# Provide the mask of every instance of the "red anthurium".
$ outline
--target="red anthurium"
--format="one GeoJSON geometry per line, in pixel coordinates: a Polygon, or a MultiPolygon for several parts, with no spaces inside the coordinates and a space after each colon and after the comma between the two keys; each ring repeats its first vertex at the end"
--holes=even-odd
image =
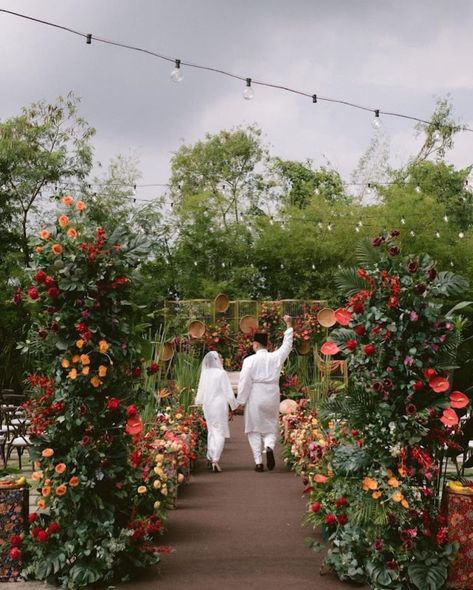
{"type": "Polygon", "coordinates": [[[450,387],[449,383],[447,379],[443,377],[433,377],[429,382],[429,386],[437,393],[441,393],[446,392],[449,388],[450,387]]]}
{"type": "Polygon", "coordinates": [[[343,326],[347,326],[349,323],[351,319],[351,313],[347,310],[343,308],[338,308],[334,313],[335,318],[338,323],[343,326]]]}
{"type": "Polygon", "coordinates": [[[465,394],[459,391],[455,391],[450,394],[450,399],[451,407],[453,408],[460,409],[464,408],[468,405],[470,400],[469,399],[465,394]]]}
{"type": "Polygon", "coordinates": [[[336,343],[332,341],[327,341],[322,345],[320,349],[323,354],[329,356],[337,354],[340,350],[336,343]]]}
{"type": "Polygon", "coordinates": [[[445,426],[450,427],[457,425],[459,423],[459,419],[457,414],[456,413],[453,409],[445,409],[440,419],[440,420],[445,426]]]}
{"type": "Polygon", "coordinates": [[[139,416],[135,416],[128,419],[126,425],[126,432],[131,435],[136,435],[141,433],[143,425],[139,416]]]}

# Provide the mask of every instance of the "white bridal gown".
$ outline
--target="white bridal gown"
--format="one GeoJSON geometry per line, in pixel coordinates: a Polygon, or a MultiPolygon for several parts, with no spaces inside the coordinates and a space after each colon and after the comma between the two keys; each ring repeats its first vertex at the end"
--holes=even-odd
{"type": "Polygon", "coordinates": [[[280,348],[272,352],[262,349],[244,360],[239,381],[237,402],[245,406],[245,428],[253,453],[256,465],[262,463],[262,447],[274,448],[279,430],[279,408],[280,398],[279,381],[281,368],[290,353],[293,343],[293,328],[289,327],[285,332],[283,342],[280,348]]]}
{"type": "Polygon", "coordinates": [[[229,414],[229,406],[233,410],[238,406],[227,374],[223,368],[217,353],[213,351],[208,353],[204,358],[197,394],[195,401],[196,405],[202,405],[208,430],[207,445],[207,458],[214,462],[218,462],[224,447],[225,438],[229,438],[230,434],[228,422],[229,414]]]}

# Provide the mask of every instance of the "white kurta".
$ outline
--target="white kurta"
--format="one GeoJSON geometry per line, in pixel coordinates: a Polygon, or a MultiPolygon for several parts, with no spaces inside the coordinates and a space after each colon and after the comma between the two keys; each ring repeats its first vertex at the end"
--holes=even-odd
{"type": "Polygon", "coordinates": [[[239,381],[237,402],[245,406],[245,433],[255,432],[277,434],[279,427],[279,410],[280,398],[279,381],[281,368],[291,351],[293,342],[293,327],[285,330],[283,342],[280,348],[272,352],[262,349],[244,360],[239,381]]]}
{"type": "Polygon", "coordinates": [[[229,405],[233,410],[238,406],[233,392],[229,378],[224,369],[216,368],[206,369],[206,377],[204,386],[199,387],[195,401],[196,405],[202,405],[206,422],[209,433],[213,431],[227,438],[230,436],[228,421],[229,414],[228,409],[229,405]]]}

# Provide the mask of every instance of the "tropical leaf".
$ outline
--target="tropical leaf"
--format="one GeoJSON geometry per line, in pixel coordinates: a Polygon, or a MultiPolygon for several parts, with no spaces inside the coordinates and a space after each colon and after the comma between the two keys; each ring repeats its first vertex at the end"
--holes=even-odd
{"type": "Polygon", "coordinates": [[[445,315],[448,317],[452,316],[455,312],[459,310],[469,306],[469,305],[473,304],[473,301],[462,301],[450,309],[445,315]]]}
{"type": "Polygon", "coordinates": [[[461,276],[449,271],[441,271],[433,282],[432,285],[432,295],[441,295],[451,297],[460,295],[467,290],[469,285],[468,281],[461,276]]]}
{"type": "Polygon", "coordinates": [[[379,262],[382,256],[382,252],[380,248],[374,248],[370,239],[365,239],[360,241],[355,250],[356,254],[356,258],[362,266],[372,266],[379,262]]]}
{"type": "Polygon", "coordinates": [[[348,417],[350,423],[353,427],[360,423],[365,425],[367,416],[376,411],[377,403],[372,393],[363,389],[353,389],[346,395],[341,396],[337,395],[333,395],[320,406],[319,413],[322,418],[332,418],[334,415],[348,417]]]}
{"type": "Polygon", "coordinates": [[[408,572],[409,578],[418,590],[439,590],[443,588],[447,578],[447,568],[443,565],[427,565],[418,563],[414,563],[408,567],[408,572]]]}
{"type": "Polygon", "coordinates": [[[441,347],[437,363],[439,368],[447,370],[448,369],[455,366],[456,361],[457,357],[458,349],[462,341],[462,335],[460,330],[453,330],[448,333],[448,337],[441,347]]]}
{"type": "Polygon", "coordinates": [[[367,284],[362,278],[358,276],[356,268],[345,268],[347,269],[342,269],[335,274],[334,280],[337,287],[344,294],[349,297],[361,290],[365,289],[367,288],[367,284]]]}

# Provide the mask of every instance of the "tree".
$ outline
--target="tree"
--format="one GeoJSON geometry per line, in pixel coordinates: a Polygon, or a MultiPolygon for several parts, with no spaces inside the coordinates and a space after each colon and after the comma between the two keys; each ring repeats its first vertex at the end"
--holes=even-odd
{"type": "Polygon", "coordinates": [[[19,237],[19,245],[25,266],[30,266],[30,251],[28,243],[28,232],[32,215],[38,212],[38,203],[43,195],[58,183],[84,179],[89,172],[92,164],[92,149],[89,142],[95,131],[77,114],[78,100],[71,92],[66,98],[60,97],[53,105],[41,101],[23,109],[22,114],[7,120],[0,124],[0,205],[11,218],[11,223],[16,226],[19,237]]]}

